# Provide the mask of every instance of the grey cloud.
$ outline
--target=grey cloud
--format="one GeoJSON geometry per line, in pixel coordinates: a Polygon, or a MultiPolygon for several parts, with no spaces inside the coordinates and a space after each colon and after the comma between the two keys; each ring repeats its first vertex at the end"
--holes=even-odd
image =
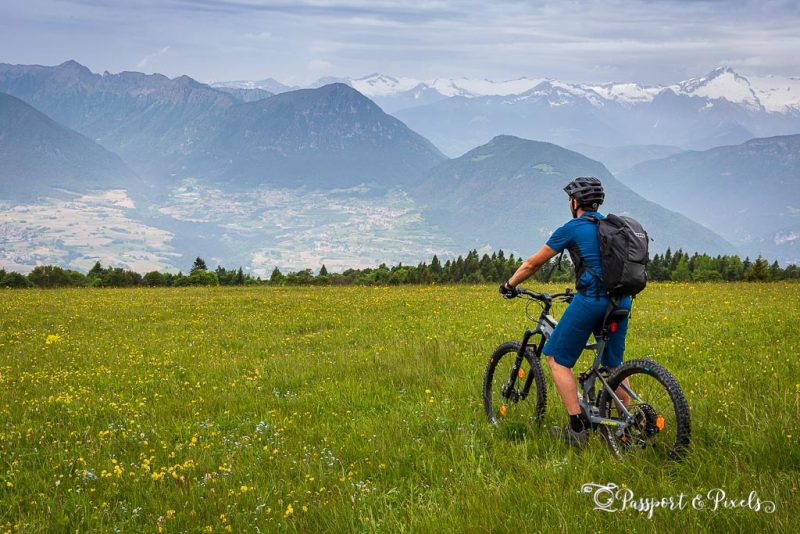
{"type": "Polygon", "coordinates": [[[405,77],[463,76],[511,79],[520,76],[544,76],[576,81],[636,81],[665,84],[683,76],[697,76],[724,62],[752,74],[800,75],[795,50],[800,49],[800,9],[795,1],[647,1],[597,0],[570,2],[476,1],[366,0],[289,2],[234,0],[93,0],[31,0],[27,3],[0,7],[0,61],[55,64],[71,57],[97,70],[117,71],[136,68],[144,58],[169,45],[169,53],[147,59],[143,67],[172,75],[187,74],[203,80],[270,78],[306,83],[324,67],[325,72],[340,76],[357,76],[376,71],[405,77]]]}

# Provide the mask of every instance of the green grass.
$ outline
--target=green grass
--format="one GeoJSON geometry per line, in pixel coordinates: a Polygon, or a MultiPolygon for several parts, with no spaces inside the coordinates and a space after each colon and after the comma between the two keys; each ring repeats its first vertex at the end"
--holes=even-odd
{"type": "MultiPolygon", "coordinates": [[[[494,286],[362,288],[280,288],[3,291],[0,297],[0,528],[12,531],[255,531],[317,531],[458,532],[563,530],[594,531],[790,531],[800,508],[800,362],[795,346],[800,335],[800,284],[653,284],[635,301],[626,359],[650,355],[673,372],[686,393],[692,412],[692,450],[685,463],[675,464],[641,460],[626,464],[612,458],[598,434],[587,449],[575,452],[548,438],[546,428],[566,419],[551,385],[545,425],[513,440],[485,423],[480,394],[483,371],[491,351],[504,340],[519,339],[526,325],[523,302],[500,300],[494,286]],[[583,483],[623,483],[640,499],[699,494],[717,487],[740,499],[754,491],[777,506],[773,514],[746,509],[654,511],[652,519],[634,510],[612,513],[595,510],[590,495],[578,493],[583,483]]],[[[586,355],[577,368],[590,365],[586,355]]]]}

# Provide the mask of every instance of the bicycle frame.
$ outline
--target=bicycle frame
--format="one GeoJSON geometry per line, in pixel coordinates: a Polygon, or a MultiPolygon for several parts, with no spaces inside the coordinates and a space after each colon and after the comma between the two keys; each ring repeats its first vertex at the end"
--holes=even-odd
{"type": "MultiPolygon", "coordinates": [[[[578,380],[582,394],[578,399],[582,410],[592,425],[602,425],[618,427],[615,432],[619,437],[633,423],[635,418],[628,410],[614,390],[612,390],[603,374],[606,369],[600,367],[609,336],[609,328],[607,324],[596,338],[596,343],[587,345],[584,349],[596,351],[593,363],[589,370],[579,375],[578,380]],[[597,379],[602,384],[601,390],[605,390],[610,396],[624,421],[600,417],[597,403],[599,398],[596,388],[597,379]]],[[[533,348],[537,358],[541,357],[544,345],[558,323],[550,314],[553,298],[543,300],[544,306],[534,329],[526,329],[508,381],[502,392],[503,397],[514,403],[527,397],[533,380],[533,372],[527,376],[525,385],[518,397],[514,388],[526,351],[529,347],[533,348]],[[531,343],[532,337],[539,336],[535,344],[531,343]]],[[[642,402],[638,396],[624,381],[619,387],[632,399],[637,402],[642,402]]],[[[572,294],[568,291],[563,296],[569,300],[572,294]]]]}

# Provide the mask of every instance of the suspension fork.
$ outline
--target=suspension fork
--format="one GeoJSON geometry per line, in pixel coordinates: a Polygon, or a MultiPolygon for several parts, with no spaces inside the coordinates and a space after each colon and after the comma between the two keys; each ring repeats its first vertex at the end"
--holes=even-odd
{"type": "MultiPolygon", "coordinates": [[[[530,340],[536,334],[542,334],[537,330],[533,330],[527,329],[524,334],[522,342],[519,349],[506,386],[503,396],[508,399],[511,396],[523,362],[525,357],[525,353],[529,345],[530,340]]],[[[532,371],[525,377],[526,381],[521,397],[525,399],[534,378],[532,371]]],[[[536,355],[540,354],[541,349],[544,342],[544,336],[542,336],[536,346],[536,355]]]]}

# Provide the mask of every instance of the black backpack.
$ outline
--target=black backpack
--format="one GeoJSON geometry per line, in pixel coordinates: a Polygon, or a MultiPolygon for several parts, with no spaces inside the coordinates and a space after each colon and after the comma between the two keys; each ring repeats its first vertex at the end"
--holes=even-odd
{"type": "Polygon", "coordinates": [[[596,223],[603,273],[600,279],[604,287],[612,298],[617,298],[628,295],[634,296],[643,290],[647,283],[646,267],[649,262],[649,238],[647,233],[637,221],[629,217],[608,214],[604,219],[587,216],[585,218],[596,223]]]}

